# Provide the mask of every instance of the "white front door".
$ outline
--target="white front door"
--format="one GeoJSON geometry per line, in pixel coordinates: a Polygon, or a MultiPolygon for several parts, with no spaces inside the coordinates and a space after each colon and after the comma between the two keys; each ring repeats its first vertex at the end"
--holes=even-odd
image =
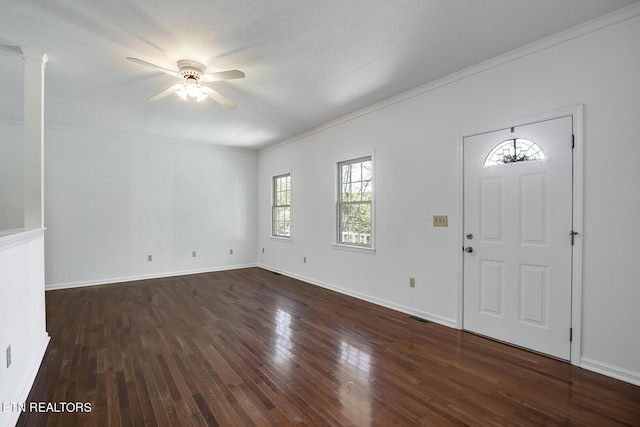
{"type": "Polygon", "coordinates": [[[570,359],[571,298],[572,282],[572,117],[568,116],[464,138],[464,242],[463,329],[566,360],[570,359]]]}

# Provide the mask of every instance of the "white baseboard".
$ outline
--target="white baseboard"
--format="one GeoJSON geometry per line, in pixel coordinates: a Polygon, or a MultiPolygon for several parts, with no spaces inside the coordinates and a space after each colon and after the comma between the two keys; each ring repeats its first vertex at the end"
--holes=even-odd
{"type": "MultiPolygon", "coordinates": [[[[50,337],[46,332],[42,338],[40,345],[31,362],[28,370],[23,382],[18,391],[15,398],[11,402],[23,404],[26,401],[34,383],[40,367],[44,358],[48,344],[50,340],[50,337]]],[[[21,414],[18,410],[11,412],[0,412],[0,427],[10,427],[15,426],[21,414]]]]}
{"type": "Polygon", "coordinates": [[[603,362],[587,358],[581,358],[580,367],[607,376],[639,386],[640,386],[640,372],[635,372],[603,362]]]}
{"type": "Polygon", "coordinates": [[[419,310],[369,295],[361,293],[303,276],[286,271],[277,269],[263,264],[258,264],[258,267],[309,283],[327,289],[381,306],[411,315],[449,327],[455,328],[457,325],[455,320],[446,318],[441,316],[419,310]]]}
{"type": "Polygon", "coordinates": [[[143,280],[187,275],[222,271],[256,267],[257,265],[253,263],[251,264],[247,264],[224,266],[181,271],[175,272],[154,273],[143,275],[108,278],[89,281],[73,282],[57,284],[49,284],[45,285],[45,291],[53,290],[102,285],[143,280]]]}

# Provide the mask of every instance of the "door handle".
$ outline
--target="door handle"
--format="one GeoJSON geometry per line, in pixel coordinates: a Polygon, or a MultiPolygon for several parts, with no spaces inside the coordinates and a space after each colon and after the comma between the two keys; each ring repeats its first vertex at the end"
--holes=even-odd
{"type": "Polygon", "coordinates": [[[469,247],[464,248],[464,252],[468,253],[472,253],[473,252],[473,248],[471,246],[467,246],[469,247]]]}

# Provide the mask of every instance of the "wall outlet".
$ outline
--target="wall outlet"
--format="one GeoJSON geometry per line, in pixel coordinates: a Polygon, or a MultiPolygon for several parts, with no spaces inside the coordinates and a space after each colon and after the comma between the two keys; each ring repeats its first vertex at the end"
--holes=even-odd
{"type": "Polygon", "coordinates": [[[152,255],[148,255],[147,259],[149,263],[150,262],[152,261],[152,255]]]}
{"type": "Polygon", "coordinates": [[[230,255],[233,255],[233,249],[230,249],[229,252],[230,255]]]}
{"type": "Polygon", "coordinates": [[[197,256],[197,252],[196,251],[192,251],[192,257],[196,257],[197,256]]]}
{"type": "Polygon", "coordinates": [[[433,226],[436,227],[448,227],[448,216],[446,215],[434,215],[433,218],[433,226]]]}
{"type": "Polygon", "coordinates": [[[409,285],[411,288],[415,288],[415,279],[414,277],[410,277],[409,280],[409,285]]]}
{"type": "Polygon", "coordinates": [[[6,367],[9,368],[12,362],[11,355],[11,346],[9,345],[6,349],[6,367]]]}

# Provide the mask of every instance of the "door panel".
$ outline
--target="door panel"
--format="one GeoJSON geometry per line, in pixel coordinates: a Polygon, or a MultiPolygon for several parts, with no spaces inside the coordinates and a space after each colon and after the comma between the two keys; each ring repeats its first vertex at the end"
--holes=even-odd
{"type": "Polygon", "coordinates": [[[548,292],[547,268],[543,266],[521,265],[520,268],[520,321],[538,326],[547,327],[548,320],[546,314],[546,309],[548,306],[547,296],[548,292]]]}
{"type": "Polygon", "coordinates": [[[480,311],[486,313],[501,317],[503,316],[503,263],[494,261],[482,260],[480,264],[480,284],[481,298],[480,311]]]}
{"type": "Polygon", "coordinates": [[[572,228],[572,117],[565,117],[464,138],[464,229],[466,245],[473,250],[464,254],[463,315],[463,327],[467,330],[567,360],[570,356],[569,332],[571,319],[571,263],[572,251],[570,235],[572,228]],[[488,153],[503,141],[513,141],[513,149],[505,142],[505,164],[483,165],[488,153]],[[542,149],[542,160],[527,160],[520,150],[520,138],[531,141],[542,149]],[[509,162],[515,158],[522,161],[509,162]]]}
{"type": "Polygon", "coordinates": [[[542,245],[546,244],[548,213],[545,203],[547,199],[546,191],[547,187],[546,182],[546,174],[533,174],[520,177],[520,190],[518,195],[520,199],[520,212],[521,216],[520,227],[521,244],[531,244],[542,245]]]}
{"type": "Polygon", "coordinates": [[[502,242],[503,221],[502,208],[503,191],[502,178],[486,178],[481,180],[480,193],[480,236],[483,241],[502,242]]]}

